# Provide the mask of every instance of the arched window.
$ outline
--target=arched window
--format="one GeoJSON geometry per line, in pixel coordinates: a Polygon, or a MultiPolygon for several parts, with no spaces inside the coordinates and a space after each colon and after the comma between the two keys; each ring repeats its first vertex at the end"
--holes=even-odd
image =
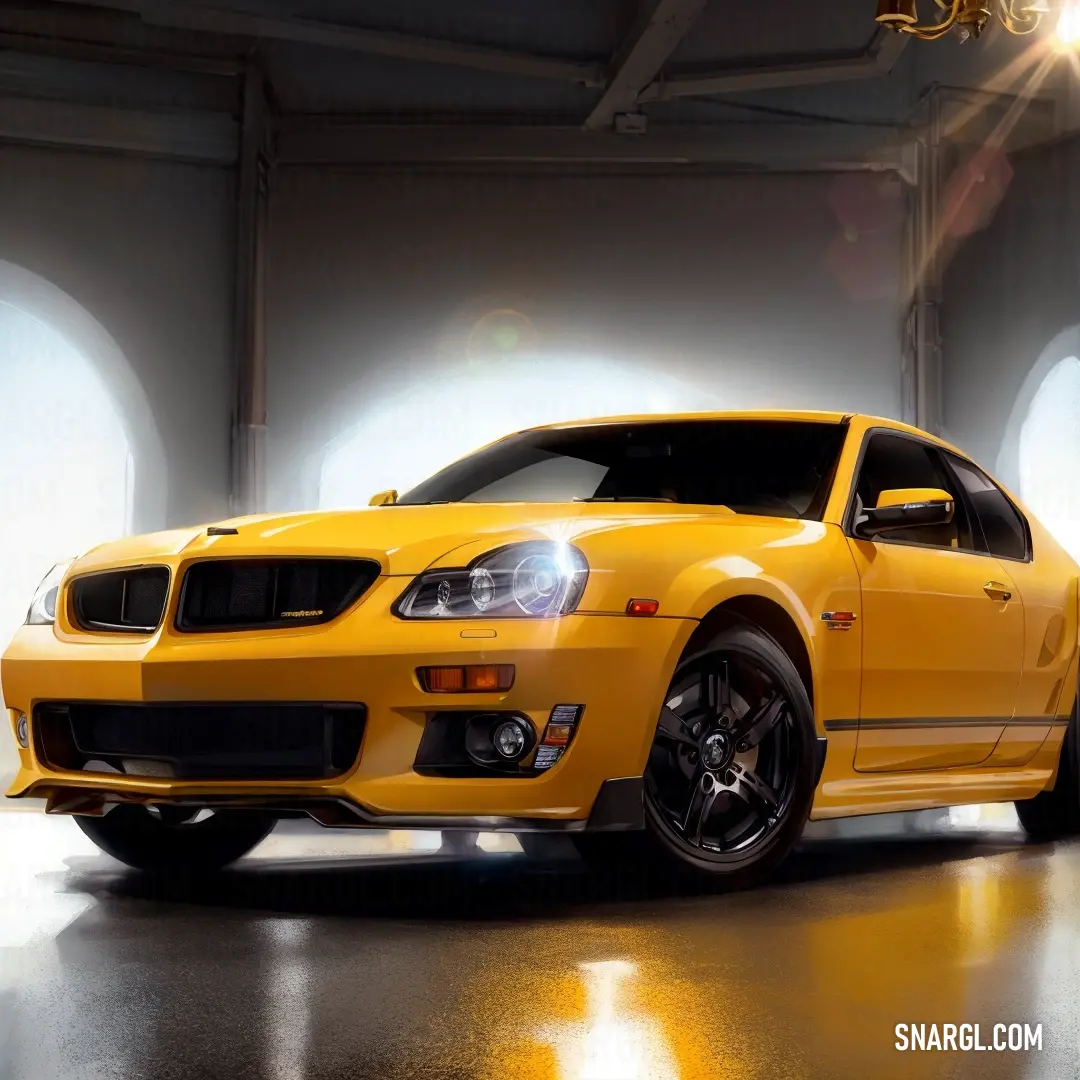
{"type": "Polygon", "coordinates": [[[13,305],[0,300],[0,491],[3,495],[3,526],[0,530],[0,650],[5,646],[24,617],[34,588],[53,563],[71,557],[96,544],[124,534],[131,526],[134,463],[126,432],[115,405],[91,362],[55,329],[13,305]]]}
{"type": "Polygon", "coordinates": [[[1051,533],[1075,558],[1080,559],[1080,358],[1068,356],[1055,364],[1045,376],[1031,400],[1020,428],[1018,461],[1021,498],[1051,533]]]}

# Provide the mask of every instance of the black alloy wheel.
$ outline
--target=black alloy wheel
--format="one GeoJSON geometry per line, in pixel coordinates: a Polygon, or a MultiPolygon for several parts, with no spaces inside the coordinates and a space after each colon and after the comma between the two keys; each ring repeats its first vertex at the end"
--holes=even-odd
{"type": "Polygon", "coordinates": [[[803,831],[814,795],[816,734],[807,692],[790,659],[773,639],[753,625],[739,625],[719,633],[705,648],[681,660],[664,700],[645,774],[645,807],[647,828],[653,842],[683,865],[710,874],[731,888],[747,887],[771,871],[789,851],[803,831]]]}
{"type": "Polygon", "coordinates": [[[150,807],[134,804],[120,804],[99,817],[77,815],[75,819],[80,828],[103,851],[131,867],[156,873],[204,873],[218,870],[246,854],[268,835],[276,823],[276,817],[254,810],[232,810],[210,811],[166,804],[150,807]]]}

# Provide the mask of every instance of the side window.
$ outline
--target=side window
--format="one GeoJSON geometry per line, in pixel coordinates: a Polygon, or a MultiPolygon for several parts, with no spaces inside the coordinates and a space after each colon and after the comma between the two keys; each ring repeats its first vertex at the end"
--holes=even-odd
{"type": "Polygon", "coordinates": [[[886,490],[912,488],[937,488],[946,490],[956,498],[953,521],[947,525],[893,530],[879,534],[879,539],[930,546],[972,550],[974,546],[972,532],[964,504],[955,491],[955,484],[945,469],[936,450],[916,440],[892,434],[874,434],[870,440],[863,458],[856,489],[855,524],[865,519],[864,508],[875,508],[880,493],[886,490]]]}
{"type": "Polygon", "coordinates": [[[989,553],[1006,558],[1022,560],[1028,558],[1028,535],[1024,520],[1000,489],[980,470],[972,464],[951,454],[946,454],[948,462],[967,492],[983,531],[989,553]]]}

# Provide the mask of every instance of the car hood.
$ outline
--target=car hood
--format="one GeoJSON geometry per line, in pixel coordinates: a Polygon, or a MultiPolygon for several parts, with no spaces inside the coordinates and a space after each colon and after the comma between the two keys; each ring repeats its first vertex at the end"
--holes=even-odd
{"type": "Polygon", "coordinates": [[[725,507],[690,507],[673,504],[549,503],[457,503],[438,505],[394,505],[346,511],[326,511],[245,517],[123,539],[99,546],[78,559],[74,569],[79,572],[160,560],[172,562],[200,557],[355,556],[377,558],[386,574],[415,574],[458,553],[461,563],[491,547],[520,540],[545,538],[581,544],[590,536],[628,529],[654,529],[672,525],[767,524],[783,532],[796,532],[804,523],[794,520],[736,516],[725,507]],[[235,534],[211,535],[209,529],[236,529],[235,534]]]}

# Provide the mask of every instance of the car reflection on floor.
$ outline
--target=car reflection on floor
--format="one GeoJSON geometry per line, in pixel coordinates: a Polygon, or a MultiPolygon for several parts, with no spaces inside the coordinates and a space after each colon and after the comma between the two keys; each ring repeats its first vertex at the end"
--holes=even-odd
{"type": "Polygon", "coordinates": [[[326,832],[304,822],[285,822],[259,850],[222,875],[203,879],[150,879],[101,856],[70,820],[12,811],[0,818],[0,1076],[17,1080],[93,1075],[96,1080],[252,1076],[287,1080],[707,1080],[715,1078],[891,1076],[1049,1080],[1072,1073],[1078,1004],[1080,845],[1029,845],[1004,808],[976,812],[908,815],[818,826],[770,886],[730,897],[632,871],[614,877],[588,874],[569,848],[538,864],[525,859],[511,837],[480,836],[474,853],[448,852],[437,835],[326,832]],[[1039,1054],[896,1054],[893,1030],[899,1022],[1000,1022],[1042,1023],[1045,1035],[1039,1054]]]}

